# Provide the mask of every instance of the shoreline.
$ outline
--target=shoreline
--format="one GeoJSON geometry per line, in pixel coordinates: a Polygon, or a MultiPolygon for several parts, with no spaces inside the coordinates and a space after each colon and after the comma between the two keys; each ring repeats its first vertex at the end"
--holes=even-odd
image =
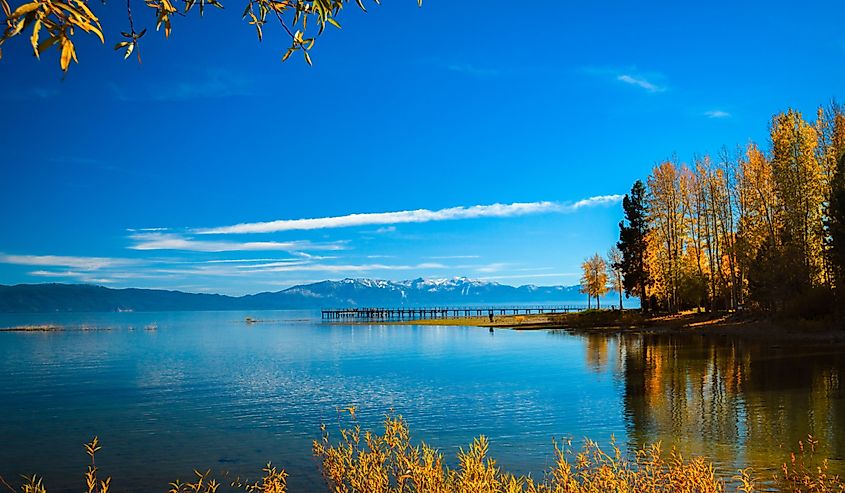
{"type": "Polygon", "coordinates": [[[66,329],[61,326],[48,324],[44,325],[27,325],[10,327],[4,328],[0,328],[0,332],[50,332],[63,331],[66,329]]]}
{"type": "Polygon", "coordinates": [[[629,334],[666,334],[732,336],[759,339],[763,338],[812,342],[826,342],[845,345],[845,328],[836,325],[835,320],[772,319],[760,314],[742,314],[718,312],[710,313],[698,313],[664,314],[645,316],[634,310],[607,310],[559,314],[496,315],[491,323],[488,317],[468,317],[414,320],[349,322],[330,322],[329,325],[403,325],[475,327],[521,331],[542,330],[564,330],[574,334],[601,334],[606,335],[629,334]]]}

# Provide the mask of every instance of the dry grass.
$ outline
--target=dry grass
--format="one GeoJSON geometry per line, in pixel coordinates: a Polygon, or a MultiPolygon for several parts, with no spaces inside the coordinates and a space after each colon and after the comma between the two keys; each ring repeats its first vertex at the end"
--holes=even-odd
{"type": "MultiPolygon", "coordinates": [[[[322,426],[322,438],[313,442],[313,454],[319,460],[328,491],[332,493],[692,493],[712,493],[774,491],[801,493],[844,493],[845,485],[838,476],[829,473],[826,459],[816,463],[814,455],[816,442],[812,437],[799,444],[799,451],[783,464],[781,474],[765,484],[756,480],[750,468],[738,471],[736,475],[722,475],[707,459],[700,457],[685,458],[674,449],[664,452],[658,442],[628,455],[612,443],[608,453],[593,441],[586,441],[581,450],[573,450],[570,443],[554,446],[555,463],[543,478],[538,480],[528,476],[516,476],[502,470],[489,455],[488,441],[483,435],[457,454],[457,467],[449,467],[440,452],[425,444],[414,445],[407,424],[401,416],[388,415],[385,419],[383,433],[363,431],[356,421],[354,408],[348,408],[342,412],[349,418],[348,427],[339,426],[337,440],[333,441],[326,427],[322,426]]],[[[248,493],[285,493],[287,473],[268,464],[263,470],[263,477],[257,482],[223,481],[214,478],[210,470],[205,472],[195,471],[192,482],[172,482],[167,493],[216,493],[220,491],[240,491],[248,493]]],[[[94,455],[101,449],[96,437],[84,447],[91,460],[84,475],[86,487],[83,493],[110,493],[111,478],[99,479],[94,455]]],[[[0,484],[12,493],[47,493],[43,478],[25,475],[20,489],[15,489],[0,476],[0,484]]]]}
{"type": "Polygon", "coordinates": [[[524,476],[516,476],[501,470],[490,456],[486,437],[479,437],[465,450],[459,451],[457,468],[448,468],[441,453],[425,444],[413,445],[407,424],[400,416],[387,416],[382,434],[361,430],[354,417],[354,408],[350,408],[351,427],[338,429],[338,442],[333,442],[324,426],[322,439],[313,443],[314,454],[321,461],[324,478],[332,493],[576,493],[718,493],[734,491],[747,493],[768,490],[815,493],[844,492],[845,486],[839,477],[828,473],[826,461],[819,465],[807,465],[812,456],[793,456],[790,462],[783,465],[783,476],[764,484],[754,480],[750,468],[740,471],[735,475],[720,475],[709,461],[701,457],[686,458],[673,449],[666,454],[658,443],[641,449],[629,456],[613,443],[608,454],[596,443],[588,440],[579,451],[572,450],[569,443],[562,447],[555,444],[555,464],[542,480],[524,476]]]}

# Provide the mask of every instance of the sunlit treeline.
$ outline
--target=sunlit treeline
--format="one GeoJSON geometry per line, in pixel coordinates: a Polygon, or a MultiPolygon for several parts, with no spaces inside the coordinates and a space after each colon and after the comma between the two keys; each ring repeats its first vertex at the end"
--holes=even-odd
{"type": "Polygon", "coordinates": [[[805,310],[818,310],[843,278],[842,246],[845,196],[845,109],[835,103],[819,108],[813,120],[792,109],[772,117],[769,141],[765,147],[752,142],[735,150],[724,149],[716,156],[700,155],[685,163],[674,158],[656,164],[645,183],[637,182],[624,203],[626,215],[619,246],[624,256],[625,287],[630,294],[640,296],[644,290],[644,305],[676,311],[683,308],[704,307],[730,310],[748,304],[763,308],[786,309],[797,296],[805,310]],[[636,242],[641,241],[641,252],[637,251],[636,242]],[[639,227],[637,214],[643,216],[639,227]]]}

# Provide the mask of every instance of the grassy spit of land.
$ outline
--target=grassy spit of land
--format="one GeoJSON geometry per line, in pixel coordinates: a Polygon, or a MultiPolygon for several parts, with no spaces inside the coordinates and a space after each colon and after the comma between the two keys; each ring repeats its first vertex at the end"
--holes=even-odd
{"type": "Polygon", "coordinates": [[[53,325],[25,325],[23,326],[19,326],[4,328],[0,328],[0,332],[45,332],[60,331],[65,329],[59,326],[53,325]]]}
{"type": "Polygon", "coordinates": [[[775,316],[750,313],[721,312],[701,313],[694,311],[672,314],[643,314],[635,310],[589,310],[584,312],[559,314],[495,315],[492,322],[488,317],[470,317],[393,321],[359,322],[368,325],[422,325],[471,326],[519,330],[561,329],[581,333],[674,333],[728,335],[818,340],[845,343],[845,329],[841,322],[832,319],[812,320],[779,318],[775,316]]]}

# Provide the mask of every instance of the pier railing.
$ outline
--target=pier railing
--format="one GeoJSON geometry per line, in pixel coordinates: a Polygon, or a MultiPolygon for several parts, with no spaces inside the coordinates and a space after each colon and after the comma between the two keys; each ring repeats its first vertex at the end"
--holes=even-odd
{"type": "Polygon", "coordinates": [[[332,320],[339,321],[346,320],[361,321],[384,320],[412,320],[483,317],[501,315],[520,315],[566,313],[582,311],[587,307],[577,306],[506,306],[484,307],[476,306],[472,307],[409,307],[387,308],[366,307],[325,309],[321,310],[323,320],[332,320]]]}

